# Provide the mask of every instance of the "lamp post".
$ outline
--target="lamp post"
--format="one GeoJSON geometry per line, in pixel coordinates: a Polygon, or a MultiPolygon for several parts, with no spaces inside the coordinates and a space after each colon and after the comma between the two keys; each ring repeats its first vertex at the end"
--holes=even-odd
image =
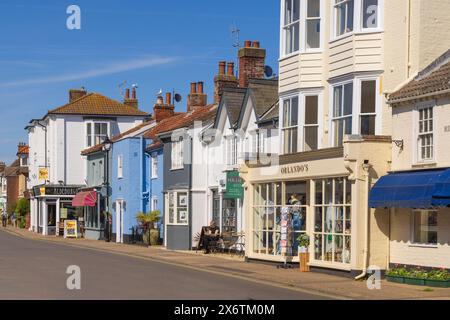
{"type": "MultiPolygon", "coordinates": [[[[112,145],[112,143],[108,136],[104,139],[103,145],[103,149],[102,147],[103,152],[106,152],[105,169],[105,173],[104,184],[106,188],[106,197],[105,201],[106,207],[106,213],[108,213],[110,204],[109,203],[109,153],[111,149],[112,145]]],[[[105,232],[106,234],[105,238],[106,242],[110,242],[111,238],[112,224],[109,223],[109,217],[105,215],[105,232]],[[107,229],[107,234],[106,232],[107,229]]]]}

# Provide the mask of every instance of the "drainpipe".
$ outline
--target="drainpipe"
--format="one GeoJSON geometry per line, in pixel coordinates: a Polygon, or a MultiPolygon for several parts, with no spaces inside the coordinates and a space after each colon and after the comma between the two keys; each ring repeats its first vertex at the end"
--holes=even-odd
{"type": "Polygon", "coordinates": [[[407,33],[408,33],[407,38],[407,75],[406,79],[408,79],[410,78],[411,64],[411,0],[408,0],[407,7],[408,12],[407,33]]]}
{"type": "Polygon", "coordinates": [[[369,192],[370,188],[369,171],[372,166],[368,161],[369,160],[364,160],[364,164],[362,166],[364,173],[363,172],[366,187],[365,198],[365,207],[366,209],[364,222],[365,224],[364,247],[364,259],[363,272],[354,279],[359,280],[367,276],[368,261],[369,241],[369,234],[370,230],[369,219],[370,212],[369,203],[369,192]]]}

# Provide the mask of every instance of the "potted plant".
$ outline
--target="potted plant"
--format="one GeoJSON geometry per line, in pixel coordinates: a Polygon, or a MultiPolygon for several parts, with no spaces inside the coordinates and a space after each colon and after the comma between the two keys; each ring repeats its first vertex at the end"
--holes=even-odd
{"type": "Polygon", "coordinates": [[[429,272],[427,277],[425,280],[425,285],[428,286],[435,287],[450,288],[450,273],[444,268],[439,269],[433,270],[429,272]]]}
{"type": "Polygon", "coordinates": [[[408,274],[409,273],[406,268],[400,268],[396,267],[386,271],[386,277],[387,281],[392,282],[401,283],[405,283],[405,278],[408,274]]]}
{"type": "Polygon", "coordinates": [[[298,247],[300,266],[300,271],[303,272],[308,272],[309,270],[309,264],[308,266],[309,260],[309,254],[308,250],[310,242],[310,238],[307,234],[303,233],[297,239],[298,243],[298,247]]]}
{"type": "Polygon", "coordinates": [[[160,221],[161,217],[160,216],[160,210],[155,210],[148,213],[139,212],[136,216],[137,221],[140,223],[143,228],[144,232],[144,242],[151,245],[157,245],[159,242],[159,231],[156,227],[155,224],[160,221]]]}
{"type": "Polygon", "coordinates": [[[446,288],[450,287],[450,273],[444,268],[428,271],[418,267],[415,269],[407,270],[406,267],[396,267],[386,271],[386,279],[391,282],[403,283],[413,285],[417,285],[435,287],[442,287],[446,288]]]}

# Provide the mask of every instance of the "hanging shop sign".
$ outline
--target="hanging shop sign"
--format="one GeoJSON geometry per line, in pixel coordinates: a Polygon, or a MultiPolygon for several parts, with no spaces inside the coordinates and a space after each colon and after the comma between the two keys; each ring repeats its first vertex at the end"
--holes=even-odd
{"type": "Polygon", "coordinates": [[[39,180],[47,180],[45,181],[49,180],[49,172],[48,168],[39,168],[39,180]]]}
{"type": "Polygon", "coordinates": [[[64,238],[77,238],[77,230],[78,224],[77,220],[65,220],[64,223],[64,238]]]}
{"type": "Polygon", "coordinates": [[[242,199],[244,195],[244,189],[242,185],[243,183],[238,171],[229,171],[231,172],[227,172],[226,181],[226,192],[224,196],[224,198],[229,199],[242,199]]]}

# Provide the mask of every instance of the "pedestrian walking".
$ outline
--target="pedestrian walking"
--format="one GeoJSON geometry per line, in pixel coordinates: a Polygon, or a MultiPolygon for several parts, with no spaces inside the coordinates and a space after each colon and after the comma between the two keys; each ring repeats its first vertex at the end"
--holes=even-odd
{"type": "Polygon", "coordinates": [[[14,211],[11,216],[11,222],[13,227],[15,228],[17,227],[16,223],[17,223],[16,215],[14,211]]]}
{"type": "Polygon", "coordinates": [[[7,225],[7,213],[5,210],[2,214],[2,223],[3,227],[6,227],[7,225]]]}

